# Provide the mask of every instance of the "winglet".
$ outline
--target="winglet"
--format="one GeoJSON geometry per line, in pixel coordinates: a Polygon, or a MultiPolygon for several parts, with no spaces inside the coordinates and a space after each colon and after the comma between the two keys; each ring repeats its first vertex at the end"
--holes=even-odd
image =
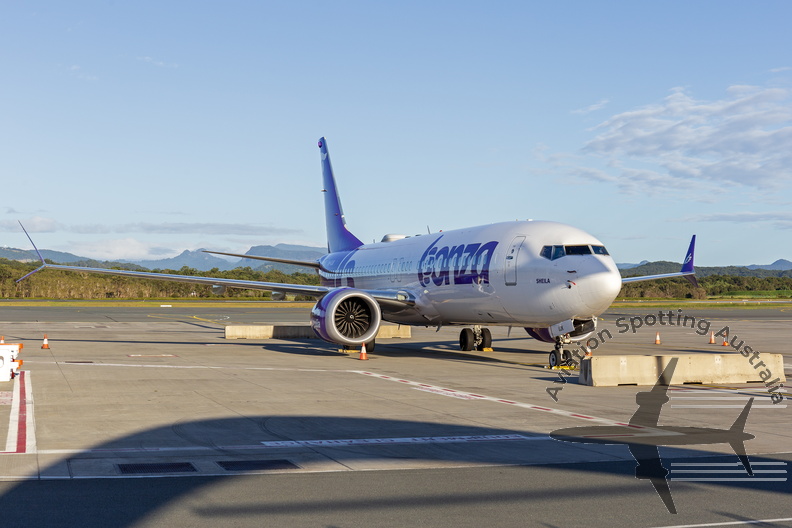
{"type": "Polygon", "coordinates": [[[42,264],[39,268],[38,268],[18,279],[14,282],[18,283],[30,276],[43,269],[47,266],[46,262],[30,236],[20,221],[19,222],[20,226],[26,235],[34,249],[42,264]]]}
{"type": "Polygon", "coordinates": [[[346,228],[346,224],[335,181],[325,138],[321,137],[318,142],[321,153],[321,160],[323,176],[323,185],[327,234],[328,252],[347,251],[360,247],[363,243],[346,228]]]}
{"type": "Polygon", "coordinates": [[[698,283],[694,274],[695,273],[694,262],[694,256],[696,235],[693,235],[684,261],[680,272],[690,274],[684,276],[694,287],[698,287],[698,283]]]}

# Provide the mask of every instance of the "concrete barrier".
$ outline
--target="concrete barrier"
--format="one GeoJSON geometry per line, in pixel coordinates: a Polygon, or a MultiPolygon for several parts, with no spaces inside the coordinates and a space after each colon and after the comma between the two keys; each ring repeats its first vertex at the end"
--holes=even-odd
{"type": "MultiPolygon", "coordinates": [[[[230,325],[225,327],[225,339],[313,339],[317,338],[309,324],[283,324],[281,325],[230,325]]],[[[397,325],[381,325],[378,333],[375,339],[398,338],[411,338],[411,329],[409,326],[397,325]]]]}
{"type": "Polygon", "coordinates": [[[678,361],[671,380],[663,380],[667,384],[706,383],[741,383],[762,382],[762,387],[775,380],[775,384],[786,381],[784,373],[783,356],[779,354],[761,354],[760,359],[751,364],[748,358],[738,353],[732,354],[697,354],[693,355],[631,356],[595,356],[582,360],[580,370],[579,383],[592,386],[643,385],[654,385],[671,358],[677,357],[678,361]],[[767,374],[767,370],[772,374],[770,378],[761,379],[760,374],[767,374]],[[755,368],[760,362],[764,364],[755,368]]]}

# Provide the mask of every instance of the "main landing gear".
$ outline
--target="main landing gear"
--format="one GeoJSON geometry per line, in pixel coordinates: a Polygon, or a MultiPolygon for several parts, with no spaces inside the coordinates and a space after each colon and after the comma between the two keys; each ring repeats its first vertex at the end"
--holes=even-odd
{"type": "Polygon", "coordinates": [[[483,328],[476,324],[473,328],[464,328],[460,333],[459,345],[462,351],[470,351],[474,349],[481,351],[491,348],[492,342],[492,338],[490,330],[487,328],[483,328]]]}

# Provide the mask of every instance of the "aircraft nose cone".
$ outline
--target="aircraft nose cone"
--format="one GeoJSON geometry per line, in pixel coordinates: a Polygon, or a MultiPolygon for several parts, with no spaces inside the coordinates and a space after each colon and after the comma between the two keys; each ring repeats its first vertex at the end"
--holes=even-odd
{"type": "Polygon", "coordinates": [[[621,288],[621,277],[614,264],[613,267],[605,266],[601,270],[579,278],[577,281],[581,300],[586,307],[594,314],[598,314],[604,312],[612,303],[619,293],[621,288]]]}

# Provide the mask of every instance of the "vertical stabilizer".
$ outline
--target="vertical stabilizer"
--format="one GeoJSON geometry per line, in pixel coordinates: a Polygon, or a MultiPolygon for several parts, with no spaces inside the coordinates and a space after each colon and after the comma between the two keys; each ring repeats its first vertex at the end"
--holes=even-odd
{"type": "Polygon", "coordinates": [[[320,149],[323,178],[323,184],[328,248],[328,252],[347,251],[360,247],[363,243],[347,229],[345,220],[333,173],[325,138],[321,137],[318,143],[320,149]]]}

